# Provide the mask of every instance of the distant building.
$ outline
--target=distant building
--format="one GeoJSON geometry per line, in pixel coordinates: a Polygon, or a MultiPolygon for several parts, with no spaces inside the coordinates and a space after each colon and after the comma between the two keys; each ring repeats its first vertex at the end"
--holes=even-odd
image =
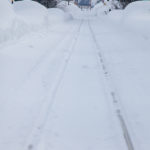
{"type": "Polygon", "coordinates": [[[74,0],[75,4],[79,6],[80,7],[91,7],[91,0],[74,0]]]}

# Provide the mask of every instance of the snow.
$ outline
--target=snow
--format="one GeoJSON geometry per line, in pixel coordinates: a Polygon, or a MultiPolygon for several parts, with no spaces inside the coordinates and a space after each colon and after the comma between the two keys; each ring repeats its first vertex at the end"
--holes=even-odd
{"type": "Polygon", "coordinates": [[[94,9],[92,9],[93,14],[96,16],[103,16],[105,13],[109,8],[110,7],[105,5],[101,2],[99,3],[96,5],[95,5],[94,9]]]}
{"type": "Polygon", "coordinates": [[[149,19],[149,2],[144,1],[142,2],[136,2],[129,4],[125,10],[116,10],[111,12],[105,17],[99,16],[99,21],[93,21],[93,28],[95,32],[98,41],[99,41],[105,60],[108,65],[108,69],[110,73],[113,84],[120,100],[121,106],[124,111],[125,115],[124,115],[128,123],[128,127],[136,149],[149,149],[150,145],[148,144],[150,139],[150,135],[148,127],[150,123],[149,116],[148,118],[149,110],[149,101],[150,93],[149,95],[150,84],[149,75],[150,77],[149,64],[150,64],[149,57],[149,44],[150,40],[149,35],[150,29],[147,27],[150,26],[149,19]]]}
{"type": "Polygon", "coordinates": [[[9,29],[13,27],[15,23],[14,24],[16,16],[10,3],[6,0],[1,0],[0,3],[0,19],[1,17],[0,22],[0,44],[3,41],[5,41],[12,36],[10,35],[14,33],[11,32],[13,31],[9,29]],[[7,15],[7,19],[6,17],[7,15]]]}
{"type": "Polygon", "coordinates": [[[119,24],[118,25],[118,26],[122,26],[124,29],[130,31],[128,32],[133,32],[135,34],[139,35],[139,34],[146,38],[149,38],[150,32],[149,28],[150,24],[150,17],[149,19],[150,11],[150,2],[148,1],[139,1],[137,2],[133,2],[127,6],[124,10],[114,10],[108,14],[109,19],[115,23],[119,24]]]}
{"type": "Polygon", "coordinates": [[[52,9],[48,9],[48,20],[49,24],[56,24],[56,25],[60,23],[58,22],[61,22],[68,21],[72,19],[72,16],[66,13],[62,10],[57,8],[50,8],[52,9]]]}
{"type": "MultiPolygon", "coordinates": [[[[94,8],[93,7],[92,12],[95,16],[99,16],[100,17],[104,15],[105,13],[105,15],[111,13],[109,12],[113,12],[117,9],[116,8],[120,9],[121,7],[120,3],[118,1],[110,0],[103,0],[105,1],[101,1],[93,6],[94,8]]],[[[115,17],[115,15],[112,16],[115,17]]],[[[116,14],[117,16],[117,13],[116,14]]]]}
{"type": "Polygon", "coordinates": [[[114,23],[119,23],[119,25],[120,25],[122,21],[123,11],[124,10],[115,10],[111,11],[108,15],[109,19],[114,23]]]}
{"type": "Polygon", "coordinates": [[[71,53],[69,57],[67,57],[67,65],[64,69],[62,76],[61,81],[58,88],[57,95],[55,96],[55,100],[51,108],[51,112],[48,118],[48,123],[45,127],[45,131],[48,131],[42,134],[46,147],[50,147],[51,149],[58,150],[60,149],[65,150],[74,149],[72,150],[80,149],[78,150],[87,149],[103,149],[107,150],[112,149],[112,150],[121,149],[126,149],[125,145],[119,132],[115,128],[113,119],[109,119],[114,116],[112,115],[107,108],[109,106],[105,100],[105,96],[103,89],[103,76],[101,68],[97,62],[97,58],[96,51],[92,51],[95,46],[93,40],[91,36],[85,36],[91,34],[88,25],[88,21],[84,21],[79,28],[79,30],[71,40],[73,40],[72,44],[70,45],[71,49],[68,49],[71,53]],[[120,142],[122,144],[116,144],[120,142]],[[49,127],[51,129],[49,132],[49,127]]]}
{"type": "Polygon", "coordinates": [[[72,16],[77,19],[81,19],[80,18],[82,14],[82,12],[81,12],[79,7],[74,4],[74,2],[70,1],[68,6],[68,2],[66,1],[62,1],[56,6],[59,8],[63,10],[68,14],[72,16]]]}
{"type": "Polygon", "coordinates": [[[32,25],[35,26],[41,25],[40,26],[46,23],[47,11],[47,9],[43,6],[37,2],[36,2],[29,0],[24,0],[26,1],[21,1],[14,3],[14,9],[17,15],[26,22],[26,24],[32,25]]]}
{"type": "Polygon", "coordinates": [[[149,57],[150,53],[149,48],[150,39],[149,32],[149,2],[136,2],[132,3],[124,10],[115,10],[105,13],[109,7],[99,3],[91,10],[81,10],[71,2],[69,6],[66,2],[60,2],[58,8],[48,9],[37,3],[27,0],[28,1],[16,2],[13,6],[5,0],[0,0],[1,21],[0,28],[0,92],[0,150],[46,150],[50,149],[55,150],[100,150],[127,150],[124,130],[118,118],[117,110],[119,109],[124,120],[135,150],[150,150],[150,134],[149,130],[150,122],[149,116],[150,80],[149,78],[150,74],[149,67],[150,61],[149,57]],[[8,14],[8,18],[4,17],[4,14],[8,14]]]}
{"type": "Polygon", "coordinates": [[[11,26],[12,22],[13,18],[14,20],[15,15],[13,11],[13,9],[11,5],[7,0],[5,1],[6,0],[1,0],[0,3],[0,11],[1,9],[0,18],[1,18],[0,21],[0,28],[1,30],[9,28],[7,27],[10,26],[11,26]],[[7,20],[6,18],[7,15],[7,20]]]}
{"type": "Polygon", "coordinates": [[[15,5],[12,5],[8,2],[4,0],[2,0],[0,3],[1,12],[0,32],[0,43],[4,42],[8,42],[10,40],[18,39],[22,37],[27,34],[31,33],[32,32],[36,32],[41,29],[42,30],[47,30],[47,29],[49,26],[54,27],[56,23],[57,24],[63,20],[65,21],[73,19],[72,18],[72,16],[57,8],[49,10],[37,2],[31,1],[32,0],[18,1],[13,4],[15,5]],[[7,18],[5,17],[6,15],[7,17],[7,18]]]}
{"type": "Polygon", "coordinates": [[[150,11],[150,2],[148,1],[143,1],[145,2],[140,1],[139,2],[135,2],[130,4],[125,10],[123,14],[123,18],[122,21],[124,25],[125,26],[133,31],[137,33],[137,32],[146,36],[146,35],[150,35],[150,29],[149,31],[150,21],[150,17],[149,19],[150,11]]]}

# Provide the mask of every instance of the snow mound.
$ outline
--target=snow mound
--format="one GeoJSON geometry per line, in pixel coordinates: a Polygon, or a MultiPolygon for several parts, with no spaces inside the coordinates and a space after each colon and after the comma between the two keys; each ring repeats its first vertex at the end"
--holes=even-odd
{"type": "MultiPolygon", "coordinates": [[[[122,8],[121,4],[117,1],[111,0],[107,1],[109,0],[103,0],[105,1],[101,1],[97,3],[95,3],[93,10],[94,11],[92,11],[95,16],[102,16],[108,14],[113,11],[117,9],[121,9],[122,8]]],[[[93,7],[93,4],[92,5],[93,7]]]]}
{"type": "Polygon", "coordinates": [[[104,15],[108,8],[109,7],[105,6],[101,1],[100,3],[96,4],[94,8],[92,9],[92,13],[96,16],[100,16],[104,15]]]}
{"type": "Polygon", "coordinates": [[[11,5],[7,0],[0,0],[0,30],[7,29],[10,25],[15,17],[15,14],[11,5]]]}
{"type": "Polygon", "coordinates": [[[66,7],[68,6],[68,2],[66,1],[61,1],[57,4],[57,8],[61,9],[65,11],[66,7]]]}
{"type": "Polygon", "coordinates": [[[41,29],[47,25],[47,9],[43,6],[36,2],[30,0],[20,1],[15,2],[13,5],[7,0],[0,0],[0,39],[0,43],[8,41],[8,40],[17,39],[28,33],[33,32],[31,31],[36,31],[39,29],[41,29]]]}
{"type": "Polygon", "coordinates": [[[69,6],[67,5],[66,13],[60,9],[56,8],[51,9],[47,9],[42,5],[37,2],[29,0],[19,1],[15,2],[13,5],[7,0],[0,0],[0,44],[4,42],[6,42],[10,40],[18,39],[23,36],[32,32],[36,32],[39,30],[43,30],[47,31],[49,29],[48,26],[56,26],[63,25],[60,23],[63,23],[71,19],[72,19],[71,15],[67,10],[69,6]]]}
{"type": "Polygon", "coordinates": [[[80,18],[80,17],[82,13],[80,9],[77,5],[73,4],[75,3],[71,1],[68,6],[68,2],[67,1],[63,1],[61,2],[56,6],[66,12],[68,15],[73,17],[74,18],[80,18]]]}
{"type": "Polygon", "coordinates": [[[112,10],[115,8],[113,6],[110,0],[109,2],[107,1],[105,2],[100,2],[95,5],[92,11],[95,16],[103,16],[107,14],[112,10]]]}
{"type": "Polygon", "coordinates": [[[12,38],[12,36],[14,32],[15,26],[17,26],[15,21],[17,17],[16,18],[16,13],[15,15],[12,5],[8,2],[10,1],[4,0],[0,0],[0,43],[8,40],[8,39],[12,38]]]}
{"type": "Polygon", "coordinates": [[[34,1],[28,0],[24,0],[26,1],[20,1],[15,3],[14,5],[14,9],[17,14],[28,24],[33,25],[41,25],[45,23],[46,22],[47,10],[45,7],[38,3],[34,1]]]}
{"type": "Polygon", "coordinates": [[[150,36],[150,2],[148,1],[137,1],[139,2],[134,2],[128,5],[124,11],[122,21],[124,25],[125,26],[136,32],[138,32],[144,35],[148,35],[149,34],[150,36]]]}
{"type": "Polygon", "coordinates": [[[120,23],[123,15],[123,10],[121,10],[117,9],[119,10],[114,10],[109,13],[108,16],[111,21],[115,22],[120,23]]]}
{"type": "Polygon", "coordinates": [[[57,23],[67,21],[65,20],[70,20],[71,18],[71,16],[70,16],[62,10],[57,8],[51,8],[49,9],[48,10],[48,21],[50,25],[53,24],[53,25],[57,23]]]}

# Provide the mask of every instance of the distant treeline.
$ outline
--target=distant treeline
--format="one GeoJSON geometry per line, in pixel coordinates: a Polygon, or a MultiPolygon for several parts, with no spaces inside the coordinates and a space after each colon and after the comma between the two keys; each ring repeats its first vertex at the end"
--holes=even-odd
{"type": "Polygon", "coordinates": [[[139,1],[137,0],[118,0],[122,5],[124,9],[129,3],[136,1],[139,1]]]}
{"type": "MultiPolygon", "coordinates": [[[[57,0],[34,0],[32,1],[36,1],[40,3],[45,6],[45,7],[50,8],[56,7],[57,3],[57,0]]],[[[136,1],[139,1],[137,0],[115,0],[121,3],[124,9],[129,3],[136,1]]],[[[102,1],[104,0],[98,0],[98,2],[102,1]]],[[[22,1],[20,0],[14,0],[17,1],[22,1]]],[[[69,1],[71,0],[67,0],[65,1],[69,1]]],[[[61,0],[59,0],[59,1],[60,1],[61,0]]],[[[110,0],[108,0],[108,1],[109,1],[110,0]]]]}
{"type": "MultiPolygon", "coordinates": [[[[36,1],[40,3],[46,7],[49,8],[55,7],[57,5],[57,1],[55,0],[34,0],[32,1],[36,1]]],[[[17,1],[22,1],[20,0],[14,0],[17,1]]]]}

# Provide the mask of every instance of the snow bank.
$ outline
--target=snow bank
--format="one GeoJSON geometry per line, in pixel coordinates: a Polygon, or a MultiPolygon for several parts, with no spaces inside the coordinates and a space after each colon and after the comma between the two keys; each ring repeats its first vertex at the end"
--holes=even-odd
{"type": "Polygon", "coordinates": [[[19,1],[15,2],[14,5],[10,4],[9,1],[5,0],[0,0],[0,43],[13,39],[17,39],[21,37],[26,34],[43,29],[49,29],[47,28],[50,24],[52,26],[59,25],[60,23],[68,20],[71,19],[71,15],[68,14],[57,8],[58,9],[47,9],[42,5],[37,2],[29,0],[19,1]]]}
{"type": "Polygon", "coordinates": [[[108,0],[104,0],[104,2],[100,1],[102,2],[97,3],[94,7],[92,12],[93,12],[95,16],[103,16],[104,14],[108,14],[113,10],[117,8],[121,8],[121,6],[119,2],[111,0],[107,1],[108,0]]]}
{"type": "Polygon", "coordinates": [[[39,25],[40,26],[45,24],[46,22],[47,13],[47,9],[42,5],[36,2],[28,0],[24,0],[26,1],[20,1],[15,3],[14,5],[14,9],[15,11],[21,18],[22,19],[29,25],[37,25],[35,26],[39,25]]]}
{"type": "Polygon", "coordinates": [[[96,5],[95,6],[92,10],[92,12],[95,16],[99,16],[104,15],[106,10],[107,10],[107,7],[101,2],[96,5]]]}
{"type": "Polygon", "coordinates": [[[16,17],[16,16],[13,10],[12,5],[8,2],[10,1],[4,0],[0,0],[0,44],[2,41],[6,41],[9,37],[10,39],[12,32],[13,31],[9,29],[12,28],[14,23],[14,21],[16,17]]]}
{"type": "Polygon", "coordinates": [[[10,1],[4,0],[0,0],[0,30],[2,30],[8,28],[12,22],[13,18],[14,20],[15,14],[15,12],[14,14],[13,9],[10,3],[8,2],[10,1]]]}
{"type": "Polygon", "coordinates": [[[63,22],[69,20],[73,19],[72,18],[71,16],[66,13],[62,10],[57,8],[51,8],[49,9],[48,10],[48,22],[51,26],[52,24],[55,25],[53,24],[57,25],[57,23],[63,22]]]}
{"type": "Polygon", "coordinates": [[[144,35],[148,35],[149,37],[150,33],[150,2],[148,1],[137,1],[139,2],[134,2],[128,5],[124,11],[122,21],[123,25],[129,29],[135,32],[136,32],[140,33],[144,35]]]}
{"type": "Polygon", "coordinates": [[[5,0],[0,0],[0,19],[1,17],[0,24],[0,43],[4,42],[11,39],[15,39],[19,38],[24,35],[34,30],[39,29],[39,25],[40,27],[44,25],[46,21],[47,10],[41,5],[36,2],[28,0],[25,1],[15,2],[14,5],[10,4],[9,1],[5,0]]]}
{"type": "Polygon", "coordinates": [[[67,1],[63,1],[61,2],[56,6],[66,12],[71,18],[71,16],[75,18],[80,18],[82,13],[80,10],[80,9],[76,4],[75,6],[74,2],[70,2],[68,6],[68,2],[67,1]]]}
{"type": "Polygon", "coordinates": [[[120,23],[122,19],[123,14],[123,10],[121,10],[117,9],[119,10],[114,10],[109,13],[108,16],[110,20],[116,23],[120,23]]]}
{"type": "MultiPolygon", "coordinates": [[[[143,36],[143,37],[150,38],[150,1],[138,1],[136,2],[131,3],[123,10],[114,10],[108,13],[107,16],[107,20],[110,21],[112,22],[110,23],[116,23],[114,24],[119,26],[117,27],[122,27],[126,30],[127,30],[136,34],[139,34],[143,36]]],[[[102,5],[98,4],[100,5],[95,6],[95,10],[97,11],[97,16],[98,16],[102,15],[105,10],[103,7],[105,7],[101,4],[102,5]]]]}

